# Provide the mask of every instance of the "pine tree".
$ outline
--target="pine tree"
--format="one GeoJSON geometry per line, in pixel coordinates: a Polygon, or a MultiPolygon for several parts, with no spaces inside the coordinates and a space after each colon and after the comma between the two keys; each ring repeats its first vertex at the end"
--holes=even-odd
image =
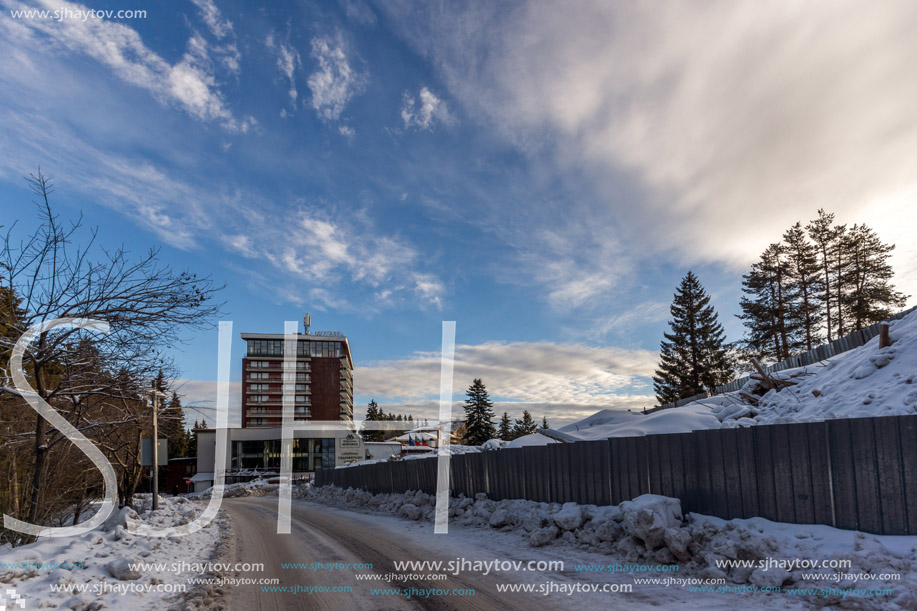
{"type": "Polygon", "coordinates": [[[513,433],[512,422],[507,412],[504,412],[499,424],[497,436],[502,440],[509,441],[513,439],[513,433]]]}
{"type": "Polygon", "coordinates": [[[848,233],[846,243],[848,266],[845,274],[842,278],[843,284],[851,287],[844,305],[849,315],[851,330],[858,330],[887,318],[892,314],[892,308],[901,308],[905,305],[907,296],[895,290],[890,281],[893,275],[893,271],[888,261],[895,246],[884,244],[873,230],[865,225],[855,223],[848,233]]]}
{"type": "Polygon", "coordinates": [[[466,398],[464,407],[466,414],[466,442],[471,445],[481,445],[488,440],[495,437],[496,431],[493,422],[495,415],[493,411],[493,404],[490,400],[486,388],[481,379],[475,378],[466,392],[466,398]]]}
{"type": "Polygon", "coordinates": [[[514,437],[520,437],[534,433],[537,429],[537,425],[528,410],[524,410],[522,419],[516,419],[513,430],[514,437]]]}
{"type": "Polygon", "coordinates": [[[851,297],[851,289],[848,283],[848,272],[850,265],[851,238],[846,225],[839,225],[834,227],[835,235],[835,240],[830,256],[830,268],[834,283],[834,293],[833,298],[837,306],[836,313],[836,337],[840,338],[849,333],[847,318],[847,312],[851,297]]]}
{"type": "Polygon", "coordinates": [[[749,273],[743,276],[743,297],[740,304],[743,313],[738,316],[746,326],[746,350],[752,356],[776,360],[785,359],[805,347],[805,333],[803,321],[798,312],[798,285],[794,285],[786,245],[775,243],[767,247],[749,273]]]}
{"type": "Polygon", "coordinates": [[[548,421],[546,417],[547,416],[543,416],[541,428],[544,429],[549,429],[548,421]]]}
{"type": "Polygon", "coordinates": [[[653,379],[658,401],[663,404],[704,392],[729,381],[733,367],[725,346],[725,334],[708,295],[694,274],[689,271],[679,285],[670,309],[672,318],[669,322],[671,333],[665,333],[660,349],[660,364],[653,379]]]}
{"type": "Polygon", "coordinates": [[[819,278],[820,291],[818,296],[823,303],[825,315],[827,341],[832,341],[832,334],[837,325],[837,307],[833,293],[834,282],[832,280],[832,258],[836,248],[839,236],[839,228],[834,225],[834,213],[825,213],[824,209],[818,209],[818,217],[809,223],[806,227],[809,238],[813,241],[817,257],[820,279],[819,278]]]}
{"type": "Polygon", "coordinates": [[[820,331],[824,318],[822,301],[819,297],[821,290],[821,283],[819,274],[818,253],[816,246],[807,240],[806,232],[798,222],[783,234],[783,238],[788,262],[788,275],[795,301],[789,309],[789,316],[794,327],[801,327],[805,341],[805,350],[811,350],[822,341],[820,331]]]}

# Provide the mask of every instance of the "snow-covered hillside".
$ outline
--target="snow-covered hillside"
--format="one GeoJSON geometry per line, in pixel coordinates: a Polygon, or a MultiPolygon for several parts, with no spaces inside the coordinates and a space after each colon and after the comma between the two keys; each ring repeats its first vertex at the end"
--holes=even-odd
{"type": "Polygon", "coordinates": [[[697,401],[681,407],[658,411],[647,415],[637,412],[603,410],[583,420],[559,429],[575,437],[586,440],[665,433],[689,432],[693,430],[812,421],[840,418],[904,415],[917,413],[917,310],[903,318],[890,323],[891,346],[879,349],[877,336],[861,347],[814,365],[772,373],[771,378],[792,382],[781,390],[765,390],[761,381],[751,380],[739,391],[697,401]],[[757,397],[757,405],[743,397],[743,393],[757,397]]]}

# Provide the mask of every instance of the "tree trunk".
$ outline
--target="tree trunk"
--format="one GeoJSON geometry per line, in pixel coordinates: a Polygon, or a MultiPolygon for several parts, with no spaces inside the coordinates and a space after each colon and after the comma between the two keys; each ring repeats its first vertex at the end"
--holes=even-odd
{"type": "Polygon", "coordinates": [[[47,471],[46,457],[48,450],[46,443],[46,424],[43,418],[39,415],[36,416],[35,439],[35,462],[32,481],[32,488],[27,521],[34,524],[36,523],[42,496],[46,469],[47,471]]]}
{"type": "Polygon", "coordinates": [[[17,462],[17,448],[12,448],[10,452],[10,473],[11,489],[10,508],[11,514],[18,519],[20,517],[20,499],[19,476],[17,462]]]}
{"type": "Polygon", "coordinates": [[[824,288],[825,294],[826,318],[827,338],[827,342],[832,342],[832,327],[831,304],[830,266],[829,258],[826,245],[821,248],[825,284],[824,288]]]}

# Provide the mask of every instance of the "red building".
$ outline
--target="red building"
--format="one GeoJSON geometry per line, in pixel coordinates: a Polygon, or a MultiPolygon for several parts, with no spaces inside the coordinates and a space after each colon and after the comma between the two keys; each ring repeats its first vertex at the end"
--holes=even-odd
{"type": "Polygon", "coordinates": [[[242,407],[242,427],[280,427],[282,423],[283,396],[285,392],[293,398],[295,420],[353,420],[353,363],[347,338],[338,332],[310,332],[307,326],[306,333],[297,333],[295,362],[285,364],[283,355],[284,335],[243,333],[240,337],[247,342],[247,350],[243,360],[242,407]]]}
{"type": "Polygon", "coordinates": [[[194,487],[191,480],[197,472],[197,457],[190,457],[188,458],[173,458],[168,461],[168,465],[165,489],[161,490],[161,493],[170,495],[174,493],[184,494],[193,491],[194,487]]]}

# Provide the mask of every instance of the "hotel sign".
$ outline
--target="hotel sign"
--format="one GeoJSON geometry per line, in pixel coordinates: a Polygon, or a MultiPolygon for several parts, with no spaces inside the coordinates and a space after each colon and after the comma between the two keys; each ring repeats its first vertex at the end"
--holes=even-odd
{"type": "Polygon", "coordinates": [[[361,461],[365,459],[365,452],[362,437],[353,433],[349,433],[343,437],[336,438],[335,451],[335,462],[337,466],[351,462],[357,461],[361,461]]]}

